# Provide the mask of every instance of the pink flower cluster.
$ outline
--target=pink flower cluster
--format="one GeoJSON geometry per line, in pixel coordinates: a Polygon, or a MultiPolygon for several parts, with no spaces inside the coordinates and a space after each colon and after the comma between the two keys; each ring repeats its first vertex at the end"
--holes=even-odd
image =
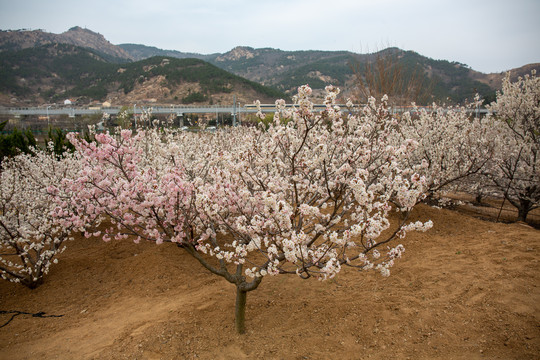
{"type": "Polygon", "coordinates": [[[77,212],[110,219],[114,225],[103,234],[106,241],[114,234],[119,239],[129,236],[156,242],[175,242],[198,259],[209,270],[234,282],[247,276],[256,280],[264,276],[288,273],[323,279],[334,277],[344,265],[379,269],[384,275],[404,248],[400,245],[390,249],[389,243],[409,231],[429,229],[429,222],[420,226],[408,224],[407,215],[423,196],[427,182],[408,162],[418,143],[407,138],[402,143],[392,143],[396,121],[383,103],[378,105],[373,101],[358,115],[344,115],[335,103],[339,88],[327,87],[326,110],[314,113],[308,86],[301,86],[293,108],[286,108],[284,101],[277,100],[273,124],[268,129],[238,128],[212,133],[186,133],[164,129],[96,135],[96,143],[89,143],[74,136],[69,138],[82,156],[80,175],[69,182],[68,188],[77,195],[77,212]],[[395,231],[387,232],[390,227],[389,214],[394,207],[402,214],[395,231]],[[387,253],[384,257],[378,252],[384,248],[387,253]]]}

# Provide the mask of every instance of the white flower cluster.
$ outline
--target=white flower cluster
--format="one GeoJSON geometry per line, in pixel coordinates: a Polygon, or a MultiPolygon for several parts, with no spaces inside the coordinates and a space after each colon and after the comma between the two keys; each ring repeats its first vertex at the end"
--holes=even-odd
{"type": "Polygon", "coordinates": [[[80,228],[84,221],[73,215],[70,195],[59,186],[65,178],[74,178],[79,168],[78,158],[71,153],[58,160],[55,155],[36,150],[36,155],[20,155],[3,162],[0,177],[0,207],[2,211],[0,215],[0,275],[3,279],[24,284],[32,289],[42,283],[42,277],[48,273],[51,263],[58,263],[56,256],[64,250],[63,242],[69,238],[72,231],[80,228]]]}
{"type": "Polygon", "coordinates": [[[473,103],[458,107],[446,107],[434,105],[430,108],[414,108],[400,119],[393,143],[413,139],[418,142],[416,150],[411,153],[406,161],[410,164],[415,172],[424,176],[428,190],[427,195],[435,200],[439,197],[439,205],[444,204],[444,192],[459,190],[477,194],[479,198],[487,194],[504,197],[518,209],[518,220],[525,220],[527,215],[531,210],[540,206],[540,135],[540,80],[534,71],[529,75],[525,75],[512,82],[508,73],[504,80],[502,89],[497,95],[497,101],[487,107],[491,112],[486,116],[480,116],[477,110],[481,107],[481,101],[477,95],[473,103]]]}
{"type": "Polygon", "coordinates": [[[455,190],[458,185],[463,185],[463,180],[480,172],[493,155],[494,148],[491,133],[492,123],[491,119],[476,117],[474,111],[479,105],[479,101],[463,107],[444,107],[433,104],[432,109],[422,108],[415,108],[402,116],[397,134],[398,139],[415,139],[418,144],[408,160],[411,164],[415,164],[414,170],[425,176],[428,192],[430,196],[438,195],[441,191],[455,190]]]}
{"type": "Polygon", "coordinates": [[[540,206],[540,80],[533,69],[531,74],[520,77],[514,82],[510,82],[510,73],[503,80],[502,90],[497,94],[497,100],[489,108],[492,112],[492,117],[496,119],[492,137],[494,141],[494,156],[488,164],[486,172],[493,184],[496,192],[502,193],[508,201],[518,209],[518,220],[525,221],[528,212],[540,206]]]}
{"type": "Polygon", "coordinates": [[[382,233],[391,226],[387,216],[395,203],[404,214],[420,201],[426,188],[426,179],[405,163],[417,146],[417,142],[407,139],[401,143],[390,143],[396,122],[385,108],[385,104],[378,105],[373,100],[360,116],[349,115],[345,120],[340,109],[334,105],[340,89],[327,87],[326,110],[319,114],[315,113],[309,97],[311,88],[304,86],[299,89],[293,112],[285,112],[284,101],[277,101],[273,124],[266,130],[255,129],[242,135],[245,139],[235,144],[231,163],[220,163],[218,168],[210,169],[197,191],[197,206],[218,233],[226,233],[235,241],[222,243],[218,236],[204,237],[198,248],[226,263],[243,264],[254,264],[244,269],[245,276],[256,278],[282,273],[295,273],[302,277],[332,278],[345,265],[388,270],[396,256],[378,257],[377,247],[409,231],[424,230],[429,227],[429,223],[418,225],[399,224],[400,231],[381,240],[382,233]],[[362,254],[374,254],[368,265],[361,256],[350,254],[351,249],[361,249],[362,254]]]}

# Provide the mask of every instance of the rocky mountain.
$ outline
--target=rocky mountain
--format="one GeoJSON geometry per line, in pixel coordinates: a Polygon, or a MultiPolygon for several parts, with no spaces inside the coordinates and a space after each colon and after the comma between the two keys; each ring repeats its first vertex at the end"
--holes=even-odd
{"type": "Polygon", "coordinates": [[[353,75],[350,66],[355,58],[355,54],[343,51],[285,51],[270,48],[256,49],[248,47],[237,47],[226,53],[212,57],[207,60],[226,70],[263,84],[273,86],[283,91],[292,91],[302,84],[308,83],[315,89],[323,88],[330,83],[341,86],[345,85],[348,75],[353,75]]]}
{"type": "Polygon", "coordinates": [[[86,48],[89,48],[94,50],[109,61],[122,62],[131,61],[135,58],[120,47],[112,44],[102,35],[93,31],[76,26],[63,33],[59,34],[50,33],[39,30],[26,31],[22,30],[9,31],[0,31],[0,51],[19,50],[36,47],[43,45],[58,43],[61,44],[68,44],[86,48]]]}
{"type": "MultiPolygon", "coordinates": [[[[464,64],[443,60],[435,60],[421,55],[413,51],[407,51],[396,48],[390,48],[371,54],[360,54],[344,51],[286,51],[270,48],[255,49],[250,47],[239,46],[226,53],[205,55],[166,51],[141,45],[121,44],[120,46],[133,56],[138,55],[151,56],[166,53],[170,56],[183,58],[192,56],[209,62],[223,69],[261,84],[270,86],[289,94],[293,94],[298,86],[307,83],[320,94],[326,85],[332,84],[340,87],[345,96],[354,96],[357,92],[357,86],[360,79],[365,80],[367,71],[372,71],[378,61],[382,59],[387,62],[387,66],[399,67],[404,79],[415,78],[429,94],[416,102],[448,101],[459,103],[472,98],[478,93],[489,101],[494,100],[495,93],[500,87],[504,73],[486,74],[474,70],[464,64]]],[[[513,77],[522,76],[534,69],[540,70],[540,63],[527,65],[511,71],[513,77]]]]}
{"type": "MultiPolygon", "coordinates": [[[[300,85],[309,84],[314,90],[316,96],[322,96],[324,87],[330,84],[338,86],[342,89],[343,96],[360,97],[361,84],[366,84],[371,75],[371,82],[382,82],[381,77],[388,77],[388,74],[399,74],[400,79],[405,82],[416,82],[425,93],[421,96],[415,97],[417,103],[429,103],[433,101],[455,102],[459,103],[472,98],[477,92],[487,100],[494,100],[495,92],[499,89],[504,73],[486,74],[475,71],[464,64],[443,60],[434,60],[412,51],[406,51],[396,48],[391,48],[370,54],[360,54],[344,51],[286,51],[270,48],[255,49],[250,47],[239,46],[225,53],[201,54],[160,49],[155,47],[135,44],[112,45],[103,35],[75,26],[62,34],[52,34],[40,30],[28,31],[0,31],[0,55],[54,44],[68,44],[92,50],[88,56],[98,57],[101,62],[121,64],[140,61],[156,56],[183,59],[198,59],[258,84],[271,87],[283,93],[292,95],[300,85]],[[381,68],[377,62],[386,62],[381,68]]],[[[540,69],[540,64],[530,64],[511,71],[514,77],[528,73],[533,69],[540,69]]],[[[408,84],[400,84],[394,92],[398,93],[408,84]]],[[[28,84],[21,80],[17,84],[23,89],[28,84]]],[[[10,71],[1,76],[11,77],[10,71]]]]}
{"type": "Polygon", "coordinates": [[[226,53],[218,53],[206,55],[164,50],[143,45],[129,44],[118,45],[125,50],[133,57],[139,59],[152,56],[163,55],[181,58],[192,57],[204,60],[211,63],[220,68],[264,85],[271,86],[281,91],[291,94],[295,92],[297,87],[307,83],[315,89],[322,90],[328,83],[346,88],[352,77],[351,65],[355,59],[363,56],[344,51],[283,51],[278,49],[268,48],[255,49],[250,47],[239,46],[226,53]]]}
{"type": "Polygon", "coordinates": [[[286,95],[276,90],[261,85],[225,71],[207,62],[197,59],[178,59],[170,57],[152,57],[144,60],[119,64],[108,60],[95,50],[67,44],[52,43],[24,49],[0,52],[0,95],[0,103],[5,106],[30,104],[57,103],[69,98],[80,104],[88,104],[94,101],[102,102],[107,101],[115,105],[154,103],[167,104],[189,104],[196,103],[209,104],[232,103],[234,98],[243,103],[251,103],[256,99],[269,102],[286,95]]]}

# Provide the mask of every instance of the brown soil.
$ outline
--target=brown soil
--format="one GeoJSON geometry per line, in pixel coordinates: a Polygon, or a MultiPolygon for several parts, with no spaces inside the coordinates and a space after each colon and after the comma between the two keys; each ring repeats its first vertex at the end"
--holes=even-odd
{"type": "MultiPolygon", "coordinates": [[[[70,243],[41,286],[33,291],[5,281],[0,282],[0,309],[64,316],[45,318],[20,315],[0,329],[0,359],[9,359],[352,359],[540,359],[540,231],[524,224],[505,224],[486,221],[455,211],[419,206],[413,217],[433,220],[435,227],[426,233],[411,234],[403,241],[407,252],[395,265],[388,279],[375,272],[359,273],[352,269],[345,269],[336,280],[321,282],[289,276],[266,277],[259,289],[248,294],[246,335],[237,335],[234,330],[234,287],[222,279],[208,273],[192,258],[174,245],[134,244],[130,242],[103,242],[97,239],[80,239],[70,243]]],[[[0,315],[0,326],[9,320],[11,315],[0,315]]]]}

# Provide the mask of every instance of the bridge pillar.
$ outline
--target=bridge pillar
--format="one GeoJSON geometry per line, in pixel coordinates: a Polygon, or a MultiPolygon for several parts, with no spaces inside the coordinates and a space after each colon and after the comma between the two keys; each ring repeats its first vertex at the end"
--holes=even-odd
{"type": "Polygon", "coordinates": [[[177,113],[177,117],[179,121],[178,123],[180,128],[182,128],[184,126],[184,122],[183,113],[177,113]]]}

